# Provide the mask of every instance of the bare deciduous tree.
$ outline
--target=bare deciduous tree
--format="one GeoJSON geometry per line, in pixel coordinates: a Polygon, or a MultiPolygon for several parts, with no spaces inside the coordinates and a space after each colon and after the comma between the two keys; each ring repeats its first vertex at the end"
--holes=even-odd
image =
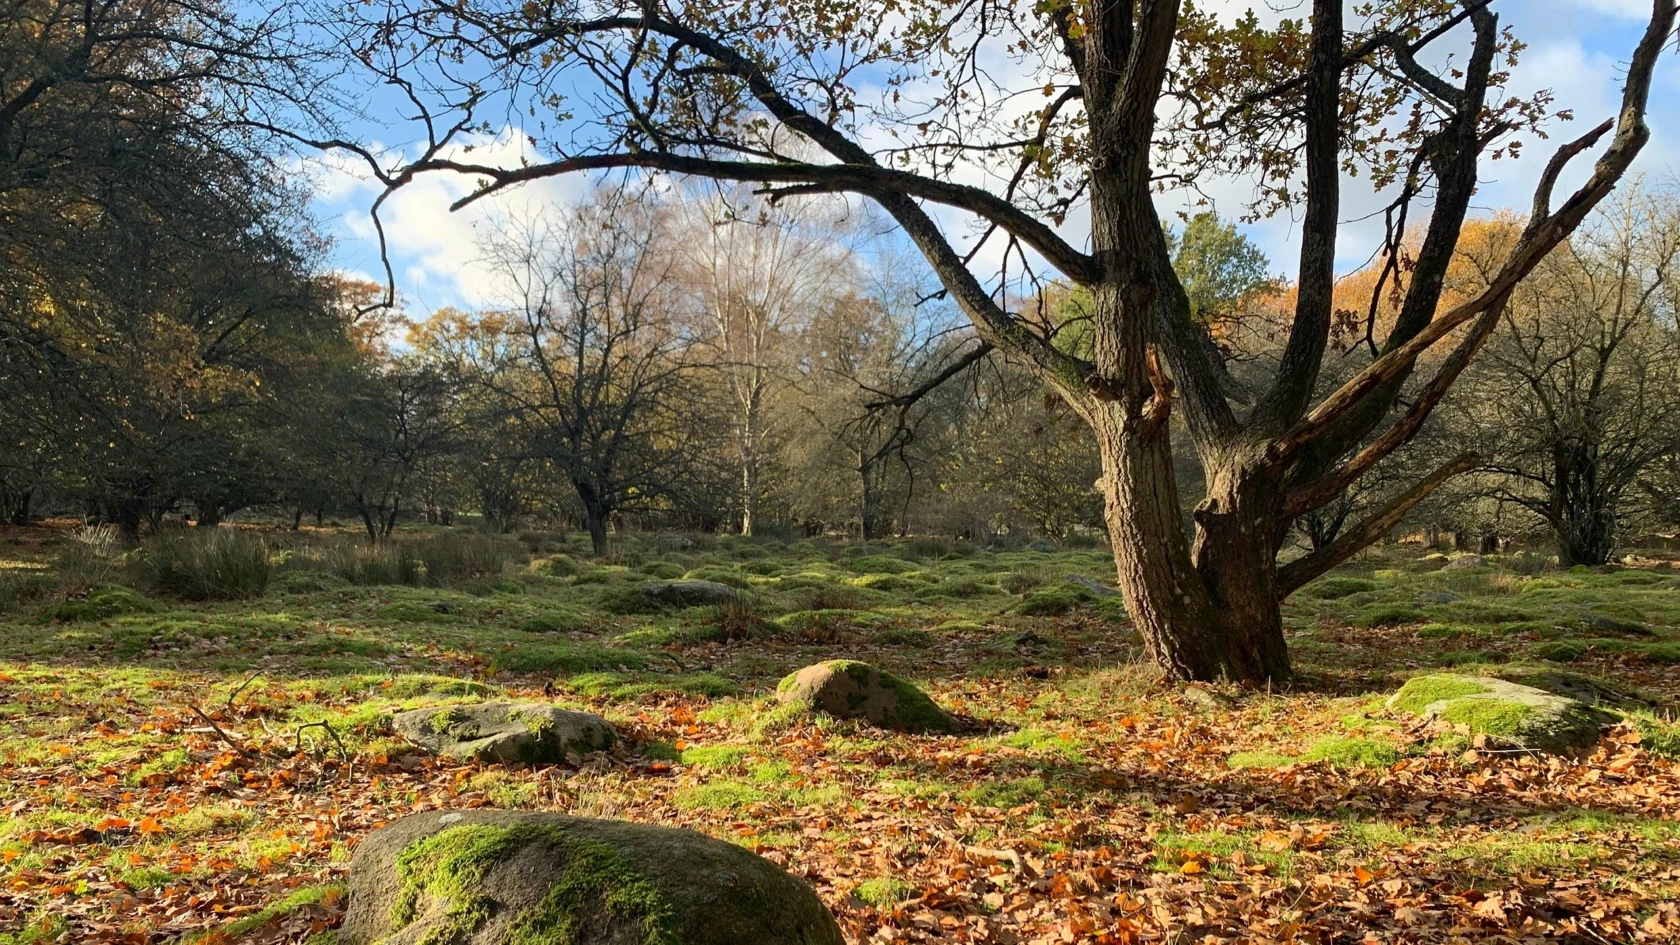
{"type": "Polygon", "coordinates": [[[1505,154],[1513,135],[1541,121],[1548,96],[1506,97],[1501,70],[1518,49],[1488,0],[1385,0],[1362,7],[1350,30],[1344,0],[1313,0],[1310,21],[1232,25],[1178,0],[1048,0],[1028,7],[1002,2],[828,2],[813,7],[692,0],[594,0],[555,6],[498,0],[400,0],[366,23],[368,61],[398,80],[422,74],[440,93],[431,127],[457,128],[486,99],[564,111],[564,133],[548,139],[553,159],[509,167],[447,157],[428,141],[423,159],[384,175],[391,187],[430,170],[469,174],[485,183],[469,200],[547,175],[624,168],[760,183],[777,195],[850,192],[869,196],[912,240],[985,342],[1038,372],[1093,429],[1102,457],[1106,515],[1125,603],[1157,662],[1175,678],[1280,681],[1291,676],[1278,600],[1382,536],[1433,489],[1477,463],[1472,455],[1449,460],[1314,553],[1279,566],[1278,552],[1295,519],[1331,501],[1414,435],[1494,329],[1513,288],[1611,192],[1650,137],[1644,118],[1655,66],[1676,21],[1672,0],[1653,0],[1649,24],[1630,59],[1619,113],[1558,150],[1541,176],[1528,225],[1483,292],[1446,307],[1442,288],[1488,153],[1505,154]],[[1159,187],[1221,175],[1254,175],[1257,211],[1302,207],[1297,301],[1276,378],[1248,404],[1228,399],[1219,360],[1177,274],[1153,199],[1159,187]],[[1431,210],[1394,319],[1370,365],[1321,400],[1315,392],[1335,316],[1334,289],[1344,169],[1352,167],[1391,195],[1399,218],[1425,193],[1431,210]],[[1011,284],[1038,260],[1092,294],[1092,356],[1072,355],[1045,328],[1002,305],[1011,284]],[[1175,482],[1169,418],[1178,411],[1196,447],[1208,486],[1186,537],[1175,482]],[[963,249],[928,205],[971,218],[985,238],[998,237],[1005,269],[992,287],[978,271],[977,248],[963,249]],[[1570,159],[1608,141],[1587,180],[1555,206],[1552,193],[1570,159]],[[1445,341],[1451,350],[1395,420],[1393,407],[1423,355],[1445,341]],[[1057,229],[1075,211],[1090,220],[1088,249],[1057,229]],[[1455,42],[1465,53],[1434,70],[1419,57],[1455,42]],[[1041,106],[1012,107],[1042,88],[1041,106]]]}

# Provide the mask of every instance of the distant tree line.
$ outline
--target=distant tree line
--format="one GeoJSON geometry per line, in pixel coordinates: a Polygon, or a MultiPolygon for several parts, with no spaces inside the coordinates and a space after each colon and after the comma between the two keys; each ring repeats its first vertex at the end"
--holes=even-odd
{"type": "MultiPolygon", "coordinates": [[[[711,181],[658,188],[628,177],[577,204],[502,218],[481,248],[500,295],[481,310],[413,314],[382,304],[386,288],[332,273],[287,158],[300,121],[330,132],[320,68],[283,13],[246,19],[215,6],[159,0],[93,6],[37,0],[7,7],[0,43],[0,513],[16,525],[56,512],[114,524],[131,539],[173,521],[213,526],[242,511],[302,523],[353,520],[376,542],[407,522],[455,523],[466,513],[503,532],[536,523],[585,529],[603,553],[614,529],[628,526],[761,532],[1069,538],[1105,532],[1098,442],[1062,393],[1017,352],[995,351],[862,207],[830,195],[765,201],[751,185],[711,181]]],[[[1370,539],[1354,529],[1404,526],[1486,551],[1508,540],[1548,541],[1565,564],[1605,562],[1629,536],[1680,520],[1680,346],[1675,289],[1680,222],[1670,190],[1645,188],[1611,200],[1509,292],[1495,319],[1457,329],[1458,347],[1418,363],[1461,380],[1438,388],[1410,376],[1398,382],[1386,424],[1428,418],[1408,446],[1365,463],[1352,453],[1320,458],[1368,469],[1302,506],[1288,540],[1309,556],[1370,539]],[[1406,489],[1452,462],[1468,442],[1481,454],[1476,467],[1415,502],[1406,489]]],[[[1266,257],[1230,223],[1203,212],[1166,228],[1163,242],[1227,402],[1248,405],[1280,383],[1301,287],[1276,278],[1266,257]]],[[[1371,367],[1404,311],[1425,234],[1404,230],[1371,268],[1335,280],[1333,324],[1313,396],[1325,396],[1371,367]]],[[[1082,362],[1099,356],[1091,290],[1070,282],[1000,301],[1062,356],[1082,362]]],[[[1441,276],[1440,309],[1483,296],[1524,235],[1524,219],[1470,220],[1441,276]]],[[[1179,509],[1205,503],[1210,479],[1186,429],[1172,451],[1179,509]]]]}

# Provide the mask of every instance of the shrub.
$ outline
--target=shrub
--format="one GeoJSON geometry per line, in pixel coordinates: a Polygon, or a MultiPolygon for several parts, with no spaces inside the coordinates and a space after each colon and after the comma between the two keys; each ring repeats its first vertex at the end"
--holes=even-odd
{"type": "Polygon", "coordinates": [[[560,578],[576,576],[583,570],[583,566],[573,558],[565,554],[556,554],[531,561],[527,569],[534,573],[560,578]]]}
{"type": "Polygon", "coordinates": [[[433,586],[441,586],[475,578],[482,578],[500,574],[515,553],[503,540],[486,534],[470,532],[441,532],[427,537],[416,543],[416,553],[424,565],[426,581],[433,586]]]}
{"type": "Polygon", "coordinates": [[[45,573],[38,571],[0,571],[0,613],[45,600],[56,587],[56,582],[45,573]]]}
{"type": "Polygon", "coordinates": [[[1054,575],[1042,568],[1030,567],[1013,570],[1006,574],[999,582],[1000,586],[1006,591],[1013,594],[1020,594],[1051,581],[1054,575]]]}
{"type": "Polygon", "coordinates": [[[324,545],[308,553],[295,556],[287,563],[301,568],[315,566],[351,584],[362,586],[397,585],[419,586],[423,575],[423,562],[408,544],[390,541],[374,544],[348,537],[324,545]]]}
{"type": "Polygon", "coordinates": [[[232,600],[259,597],[267,590],[273,571],[267,542],[261,537],[237,530],[216,528],[172,533],[151,540],[132,562],[140,584],[154,594],[192,601],[232,600]]]}
{"type": "Polygon", "coordinates": [[[763,634],[770,624],[760,604],[754,599],[743,596],[720,602],[712,608],[707,625],[715,631],[714,638],[726,641],[746,640],[763,634]]]}

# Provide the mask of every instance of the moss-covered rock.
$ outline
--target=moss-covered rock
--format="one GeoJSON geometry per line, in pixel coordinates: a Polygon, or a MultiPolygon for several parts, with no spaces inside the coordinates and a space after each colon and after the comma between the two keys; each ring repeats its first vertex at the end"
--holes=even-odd
{"type": "Polygon", "coordinates": [[[694,579],[690,580],[649,581],[642,584],[639,589],[641,594],[650,601],[662,606],[683,607],[713,605],[737,599],[738,591],[729,585],[710,580],[694,579]]]}
{"type": "Polygon", "coordinates": [[[959,728],[956,720],[915,687],[866,663],[849,660],[831,660],[804,668],[784,678],[778,686],[778,700],[785,705],[823,712],[838,718],[863,720],[878,726],[908,732],[949,732],[959,728]]]}
{"type": "Polygon", "coordinates": [[[1503,679],[1452,674],[1436,674],[1412,678],[1388,701],[1389,709],[1464,726],[1473,734],[1485,736],[1497,743],[1523,749],[1557,751],[1591,745],[1599,739],[1602,728],[1616,717],[1581,701],[1503,679]]]}
{"type": "Polygon", "coordinates": [[[800,881],[744,849],[688,831],[535,812],[462,811],[416,814],[372,833],[358,847],[349,878],[349,908],[340,937],[342,945],[445,943],[472,945],[844,945],[839,929],[816,895],[800,881]]]}
{"type": "Polygon", "coordinates": [[[598,716],[538,703],[523,704],[493,702],[480,704],[430,707],[400,713],[391,720],[394,731],[426,750],[448,758],[503,763],[551,764],[564,762],[569,754],[583,754],[610,748],[617,736],[613,728],[598,716]]]}

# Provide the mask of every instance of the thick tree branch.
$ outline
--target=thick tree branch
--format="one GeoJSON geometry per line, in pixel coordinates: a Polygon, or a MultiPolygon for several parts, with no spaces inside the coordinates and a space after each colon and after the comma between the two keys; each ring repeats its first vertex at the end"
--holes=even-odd
{"type": "Polygon", "coordinates": [[[1397,496],[1372,515],[1345,531],[1330,545],[1278,568],[1276,590],[1279,600],[1347,560],[1359,551],[1382,538],[1412,509],[1452,478],[1476,468],[1482,460],[1477,454],[1467,453],[1441,467],[1407,491],[1397,496]]]}
{"type": "Polygon", "coordinates": [[[1340,187],[1342,0],[1316,0],[1314,8],[1310,75],[1307,88],[1306,133],[1307,208],[1303,226],[1296,311],[1274,385],[1260,400],[1253,415],[1258,426],[1284,426],[1298,420],[1309,404],[1327,346],[1334,316],[1335,256],[1338,227],[1340,187]]]}
{"type": "MultiPolygon", "coordinates": [[[[1655,64],[1674,27],[1676,12],[1671,0],[1654,0],[1653,16],[1629,66],[1621,113],[1616,122],[1616,135],[1591,176],[1558,210],[1541,220],[1531,220],[1523,238],[1480,295],[1436,316],[1426,327],[1389,350],[1327,398],[1272,446],[1274,457],[1287,461],[1365,400],[1376,389],[1406,376],[1420,355],[1450,333],[1498,304],[1550,251],[1565,240],[1617,184],[1651,136],[1645,118],[1655,64]]],[[[1550,163],[1537,194],[1536,205],[1546,196],[1569,159],[1592,146],[1604,133],[1602,126],[1563,147],[1550,163]]]]}
{"type": "Polygon", "coordinates": [[[994,345],[983,341],[979,346],[962,355],[934,376],[911,390],[876,401],[864,404],[866,410],[875,411],[891,408],[906,408],[913,405],[951,379],[983,359],[995,350],[994,345]]]}
{"type": "Polygon", "coordinates": [[[1505,303],[1501,302],[1488,309],[1472,331],[1446,360],[1406,413],[1392,424],[1387,430],[1334,472],[1289,493],[1284,501],[1284,515],[1291,519],[1321,507],[1330,502],[1361,478],[1382,460],[1414,438],[1430,415],[1495,330],[1504,311],[1505,303]]]}
{"type": "Polygon", "coordinates": [[[451,204],[455,210],[506,188],[529,181],[581,171],[634,167],[721,179],[763,183],[782,182],[800,184],[800,192],[853,192],[876,198],[886,194],[899,193],[972,212],[1022,239],[1072,280],[1085,285],[1097,277],[1093,259],[1070,246],[1048,226],[1006,200],[980,188],[950,183],[872,164],[811,164],[716,160],[655,151],[633,151],[614,154],[587,155],[511,169],[438,158],[414,167],[419,171],[444,170],[485,177],[494,182],[451,204]]]}

